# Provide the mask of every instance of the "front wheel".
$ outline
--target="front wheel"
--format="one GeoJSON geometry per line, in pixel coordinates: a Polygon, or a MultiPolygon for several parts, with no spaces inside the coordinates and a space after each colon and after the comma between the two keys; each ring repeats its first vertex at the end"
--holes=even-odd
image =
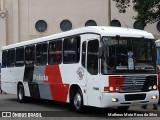
{"type": "Polygon", "coordinates": [[[24,92],[24,88],[22,84],[19,84],[17,88],[17,97],[19,102],[21,103],[25,102],[26,98],[24,92]]]}
{"type": "Polygon", "coordinates": [[[83,98],[82,93],[80,90],[77,90],[74,95],[73,97],[72,104],[73,106],[76,111],[77,112],[81,113],[84,112],[83,98]]]}

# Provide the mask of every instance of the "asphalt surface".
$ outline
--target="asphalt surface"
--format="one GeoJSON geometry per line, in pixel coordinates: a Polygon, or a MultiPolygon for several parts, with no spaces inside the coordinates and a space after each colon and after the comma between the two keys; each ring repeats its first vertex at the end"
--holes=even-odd
{"type": "Polygon", "coordinates": [[[42,120],[46,120],[50,119],[55,120],[80,120],[84,119],[85,120],[94,120],[105,119],[113,120],[117,119],[122,120],[130,120],[134,119],[145,120],[159,120],[160,118],[160,106],[158,106],[158,110],[152,110],[153,106],[151,105],[148,106],[147,109],[142,109],[141,106],[132,106],[126,111],[119,111],[116,109],[115,108],[111,109],[101,109],[92,107],[88,107],[87,110],[88,111],[84,114],[80,114],[75,112],[71,110],[69,104],[51,101],[46,100],[42,100],[28,99],[29,100],[25,103],[20,103],[17,101],[17,97],[16,95],[4,94],[0,94],[0,116],[2,116],[2,111],[4,116],[6,112],[8,112],[12,114],[12,118],[6,117],[4,118],[0,117],[0,120],[2,119],[6,120],[11,119],[19,120],[23,119],[42,120]],[[36,114],[38,118],[35,118],[36,114]],[[158,118],[157,116],[158,114],[158,118]]]}

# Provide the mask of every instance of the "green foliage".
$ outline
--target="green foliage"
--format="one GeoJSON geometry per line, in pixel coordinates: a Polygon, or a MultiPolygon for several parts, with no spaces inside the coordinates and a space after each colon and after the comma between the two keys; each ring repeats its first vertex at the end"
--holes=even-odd
{"type": "Polygon", "coordinates": [[[160,20],[160,0],[112,0],[116,2],[116,6],[119,10],[120,13],[124,13],[126,12],[126,8],[130,7],[131,1],[133,4],[133,9],[138,13],[136,17],[135,15],[135,19],[139,21],[140,21],[143,26],[146,26],[146,24],[151,23],[151,24],[156,22],[160,20]]]}

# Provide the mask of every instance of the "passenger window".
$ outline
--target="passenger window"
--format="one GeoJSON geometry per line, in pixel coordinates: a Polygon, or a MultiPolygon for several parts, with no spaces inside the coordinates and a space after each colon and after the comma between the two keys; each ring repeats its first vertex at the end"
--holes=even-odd
{"type": "Polygon", "coordinates": [[[27,46],[25,49],[25,64],[28,65],[34,65],[35,61],[35,45],[31,45],[33,46],[27,46]]]}
{"type": "Polygon", "coordinates": [[[7,51],[3,51],[2,54],[2,68],[5,68],[7,65],[7,51]]]}
{"type": "Polygon", "coordinates": [[[23,66],[24,64],[24,48],[22,46],[21,48],[17,48],[16,51],[16,66],[23,66]]]}
{"type": "Polygon", "coordinates": [[[49,42],[49,51],[48,60],[48,64],[60,64],[62,60],[62,40],[57,40],[55,41],[49,42]]]}
{"type": "Polygon", "coordinates": [[[39,65],[37,66],[42,65],[46,65],[47,63],[47,48],[48,44],[46,43],[40,43],[42,44],[37,44],[36,47],[36,65],[39,65]]]}
{"type": "Polygon", "coordinates": [[[70,63],[78,63],[79,62],[80,54],[80,37],[74,37],[70,38],[64,39],[63,46],[63,51],[64,49],[63,54],[63,62],[67,64],[70,63]]]}
{"type": "Polygon", "coordinates": [[[94,75],[98,74],[98,52],[99,44],[98,40],[91,40],[93,41],[89,41],[88,44],[87,60],[87,69],[90,74],[94,75]]]}
{"type": "Polygon", "coordinates": [[[10,49],[12,50],[8,50],[7,55],[7,67],[14,67],[15,63],[15,49],[10,49]]]}
{"type": "Polygon", "coordinates": [[[82,47],[82,65],[85,69],[86,66],[85,64],[86,56],[86,42],[87,41],[83,42],[82,47]]]}

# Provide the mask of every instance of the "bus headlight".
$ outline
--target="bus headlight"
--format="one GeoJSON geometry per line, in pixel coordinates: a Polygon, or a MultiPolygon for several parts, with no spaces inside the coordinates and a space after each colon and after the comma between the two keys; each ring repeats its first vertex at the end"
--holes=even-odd
{"type": "Polygon", "coordinates": [[[156,95],[154,96],[152,96],[151,99],[154,99],[152,100],[157,99],[157,96],[156,95]]]}
{"type": "Polygon", "coordinates": [[[149,86],[148,89],[151,90],[152,90],[152,86],[149,86]]]}
{"type": "Polygon", "coordinates": [[[119,101],[118,98],[112,98],[112,102],[118,102],[119,101]]]}
{"type": "Polygon", "coordinates": [[[153,90],[157,90],[157,85],[153,85],[153,90]]]}

